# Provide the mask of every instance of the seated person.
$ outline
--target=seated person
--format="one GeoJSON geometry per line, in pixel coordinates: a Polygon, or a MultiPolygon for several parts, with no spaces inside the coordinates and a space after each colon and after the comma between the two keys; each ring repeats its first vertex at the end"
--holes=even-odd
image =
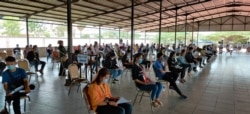
{"type": "Polygon", "coordinates": [[[52,61],[60,61],[59,53],[57,48],[56,46],[54,51],[53,49],[52,56],[52,61]]]}
{"type": "Polygon", "coordinates": [[[156,78],[157,76],[159,80],[165,80],[169,82],[170,83],[169,87],[170,89],[174,89],[180,96],[181,98],[186,99],[187,97],[183,94],[182,93],[179,89],[175,82],[178,77],[178,74],[174,72],[167,72],[163,69],[164,67],[161,61],[163,60],[163,55],[162,53],[158,53],[157,55],[157,59],[153,65],[153,68],[156,75],[156,78]]]}
{"type": "Polygon", "coordinates": [[[187,63],[186,59],[185,58],[186,50],[184,49],[182,49],[180,53],[180,55],[177,59],[178,62],[180,66],[184,68],[185,72],[188,67],[188,76],[191,76],[191,72],[192,68],[191,64],[187,63]]]}
{"type": "Polygon", "coordinates": [[[6,100],[9,104],[13,99],[13,107],[15,114],[21,114],[20,105],[20,97],[25,95],[30,92],[29,84],[26,73],[23,69],[14,67],[16,66],[16,59],[14,57],[10,56],[9,56],[5,59],[8,69],[3,72],[2,82],[5,92],[6,96],[6,100]],[[17,93],[11,94],[9,93],[18,87],[23,85],[24,86],[25,92],[26,93],[15,92],[17,93]]]}
{"type": "Polygon", "coordinates": [[[78,67],[79,70],[83,64],[78,62],[77,57],[80,52],[79,50],[75,50],[75,52],[76,53],[72,54],[72,62],[76,64],[78,67]]]}
{"type": "MultiPolygon", "coordinates": [[[[188,51],[185,56],[186,61],[191,64],[191,63],[196,64],[199,62],[194,58],[192,54],[193,52],[193,47],[189,47],[188,50],[188,51]]],[[[196,72],[197,72],[197,71],[196,67],[193,67],[193,71],[196,72]]]]}
{"type": "Polygon", "coordinates": [[[133,62],[132,64],[131,57],[132,55],[130,50],[127,50],[126,54],[123,56],[122,61],[123,66],[127,68],[132,68],[133,62]]]}
{"type": "Polygon", "coordinates": [[[97,74],[96,78],[90,85],[88,89],[88,94],[90,98],[89,100],[90,100],[91,109],[97,113],[98,114],[132,114],[132,105],[128,103],[124,103],[118,104],[117,103],[116,101],[120,98],[116,97],[113,97],[111,93],[110,88],[108,84],[108,79],[110,75],[110,73],[108,69],[106,68],[101,68],[97,74]]]}
{"type": "Polygon", "coordinates": [[[33,47],[33,50],[28,53],[27,58],[29,61],[29,63],[34,65],[35,67],[36,73],[38,70],[38,65],[41,64],[42,65],[40,70],[38,71],[42,74],[43,74],[43,70],[45,66],[46,63],[45,62],[40,60],[39,58],[39,54],[36,52],[37,48],[37,47],[35,44],[33,47]]]}
{"type": "Polygon", "coordinates": [[[142,51],[143,60],[142,64],[145,65],[146,70],[149,70],[150,66],[150,64],[151,64],[149,60],[147,60],[148,53],[147,53],[145,49],[142,51]]]}
{"type": "Polygon", "coordinates": [[[135,55],[134,62],[132,69],[132,76],[137,88],[141,89],[139,90],[152,91],[151,94],[152,106],[157,107],[161,106],[162,105],[163,105],[161,101],[159,99],[160,94],[162,90],[162,84],[158,82],[154,82],[146,75],[145,70],[140,64],[142,63],[142,57],[141,53],[138,53],[135,55]]]}
{"type": "Polygon", "coordinates": [[[115,83],[115,81],[120,81],[116,79],[119,75],[120,77],[122,73],[122,70],[118,68],[120,67],[117,66],[116,56],[115,58],[115,53],[111,52],[111,53],[107,55],[106,59],[104,61],[104,67],[108,68],[110,72],[110,74],[113,76],[111,78],[113,79],[112,83],[115,83]]]}
{"type": "Polygon", "coordinates": [[[179,67],[179,63],[176,61],[175,56],[176,58],[176,53],[173,51],[172,51],[169,56],[168,61],[167,59],[168,67],[170,71],[178,74],[181,73],[181,77],[180,82],[183,83],[185,82],[185,78],[184,80],[185,74],[185,68],[181,67],[179,67]]]}
{"type": "Polygon", "coordinates": [[[47,61],[48,63],[48,59],[52,57],[53,48],[52,47],[50,43],[46,49],[47,53],[47,61]]]}

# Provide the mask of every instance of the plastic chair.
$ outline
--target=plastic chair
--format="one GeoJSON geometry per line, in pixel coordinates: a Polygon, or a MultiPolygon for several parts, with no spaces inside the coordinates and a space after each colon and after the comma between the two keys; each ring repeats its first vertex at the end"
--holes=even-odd
{"type": "MultiPolygon", "coordinates": [[[[30,104],[31,102],[31,100],[29,94],[24,95],[26,96],[22,96],[20,97],[20,101],[23,100],[24,105],[23,103],[24,108],[23,109],[25,113],[26,111],[26,109],[27,99],[30,104]]],[[[10,114],[10,107],[11,103],[8,103],[7,101],[5,102],[9,105],[5,105],[8,106],[8,111],[10,114]]],[[[29,112],[31,109],[32,108],[29,108],[29,112]]]]}
{"type": "Polygon", "coordinates": [[[0,52],[0,56],[3,61],[4,61],[7,56],[7,53],[3,52],[0,52]]]}
{"type": "Polygon", "coordinates": [[[87,84],[82,90],[82,97],[84,100],[87,107],[88,113],[91,114],[96,114],[96,112],[92,110],[94,109],[91,108],[90,98],[88,94],[88,88],[89,88],[87,84]]]}
{"type": "Polygon", "coordinates": [[[18,59],[17,65],[18,63],[18,67],[23,69],[27,72],[26,73],[29,77],[29,83],[31,79],[32,74],[33,75],[35,75],[36,81],[39,85],[38,76],[36,72],[32,72],[30,69],[30,65],[27,59],[20,59],[19,61],[18,59]]]}
{"type": "Polygon", "coordinates": [[[68,95],[70,95],[70,92],[73,84],[76,84],[78,87],[77,91],[78,93],[81,83],[86,82],[87,84],[88,80],[86,79],[84,79],[80,78],[80,75],[78,71],[78,66],[75,64],[71,64],[68,66],[69,74],[71,82],[69,86],[69,90],[68,95]]]}
{"type": "MultiPolygon", "coordinates": [[[[138,96],[140,97],[139,104],[141,103],[142,97],[148,97],[150,101],[151,112],[153,113],[154,112],[153,107],[151,104],[152,102],[150,95],[151,95],[151,91],[147,91],[141,90],[140,89],[136,87],[136,84],[135,85],[137,93],[133,102],[133,106],[134,106],[138,96]]],[[[135,83],[137,82],[133,82],[135,83]]]]}

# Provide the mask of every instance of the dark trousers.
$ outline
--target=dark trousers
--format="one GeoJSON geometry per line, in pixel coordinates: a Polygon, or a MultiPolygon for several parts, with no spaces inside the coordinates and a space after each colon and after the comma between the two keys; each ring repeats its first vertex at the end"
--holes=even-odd
{"type": "Polygon", "coordinates": [[[59,76],[66,76],[65,70],[63,73],[63,71],[64,68],[68,68],[69,63],[67,59],[66,61],[62,63],[61,61],[59,71],[59,76]]]}
{"type": "Polygon", "coordinates": [[[166,72],[164,76],[163,78],[162,76],[162,79],[167,81],[171,84],[168,86],[172,86],[175,91],[180,95],[182,95],[181,91],[180,90],[176,84],[176,82],[175,82],[178,77],[178,74],[173,72],[166,72]]]}
{"type": "Polygon", "coordinates": [[[46,62],[42,61],[33,61],[29,63],[33,64],[35,66],[35,70],[38,71],[38,65],[41,64],[41,69],[40,69],[42,72],[45,66],[46,62]]]}
{"type": "Polygon", "coordinates": [[[5,99],[8,104],[12,103],[10,102],[13,101],[13,109],[15,113],[16,114],[21,114],[20,103],[20,98],[21,96],[25,96],[27,94],[23,93],[16,93],[11,96],[6,96],[6,99],[5,99]]]}
{"type": "Polygon", "coordinates": [[[179,66],[183,67],[183,68],[185,72],[188,67],[188,73],[190,73],[192,69],[191,68],[191,64],[182,64],[179,66]]]}
{"type": "Polygon", "coordinates": [[[118,104],[118,105],[117,107],[108,105],[102,106],[98,106],[96,110],[97,114],[132,114],[132,105],[128,103],[121,103],[123,104],[118,104]]]}
{"type": "MultiPolygon", "coordinates": [[[[184,78],[185,74],[185,70],[184,67],[180,69],[178,68],[170,68],[169,70],[172,72],[177,74],[177,76],[178,76],[180,72],[181,74],[181,79],[184,78]]],[[[177,78],[178,78],[179,77],[177,77],[177,78]]]]}

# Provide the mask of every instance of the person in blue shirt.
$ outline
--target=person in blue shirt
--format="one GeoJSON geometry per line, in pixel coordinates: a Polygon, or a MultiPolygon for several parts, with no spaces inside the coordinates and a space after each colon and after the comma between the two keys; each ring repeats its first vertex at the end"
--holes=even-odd
{"type": "Polygon", "coordinates": [[[20,68],[16,68],[16,59],[14,57],[10,56],[9,56],[5,59],[8,70],[5,70],[3,73],[2,78],[2,82],[6,95],[6,100],[9,104],[12,99],[13,101],[13,107],[15,114],[21,114],[20,107],[20,97],[24,95],[25,95],[30,92],[29,84],[25,70],[20,68]],[[10,94],[10,92],[14,90],[16,88],[23,85],[24,86],[25,92],[26,93],[21,93],[17,92],[13,94],[10,94]]]}
{"type": "Polygon", "coordinates": [[[162,53],[158,53],[157,55],[157,59],[154,63],[153,65],[153,69],[156,75],[156,78],[157,76],[159,80],[165,80],[169,82],[170,83],[169,87],[170,89],[174,89],[180,96],[181,98],[185,99],[188,97],[184,95],[180,90],[176,84],[175,80],[176,81],[178,77],[178,74],[174,72],[166,72],[162,63],[163,58],[163,54],[162,53]]]}

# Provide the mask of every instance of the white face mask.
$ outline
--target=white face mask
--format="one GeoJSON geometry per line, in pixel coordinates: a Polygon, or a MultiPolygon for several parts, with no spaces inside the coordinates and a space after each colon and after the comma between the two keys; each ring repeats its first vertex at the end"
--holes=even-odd
{"type": "Polygon", "coordinates": [[[108,83],[108,80],[110,79],[106,78],[102,80],[102,83],[108,83]]]}

